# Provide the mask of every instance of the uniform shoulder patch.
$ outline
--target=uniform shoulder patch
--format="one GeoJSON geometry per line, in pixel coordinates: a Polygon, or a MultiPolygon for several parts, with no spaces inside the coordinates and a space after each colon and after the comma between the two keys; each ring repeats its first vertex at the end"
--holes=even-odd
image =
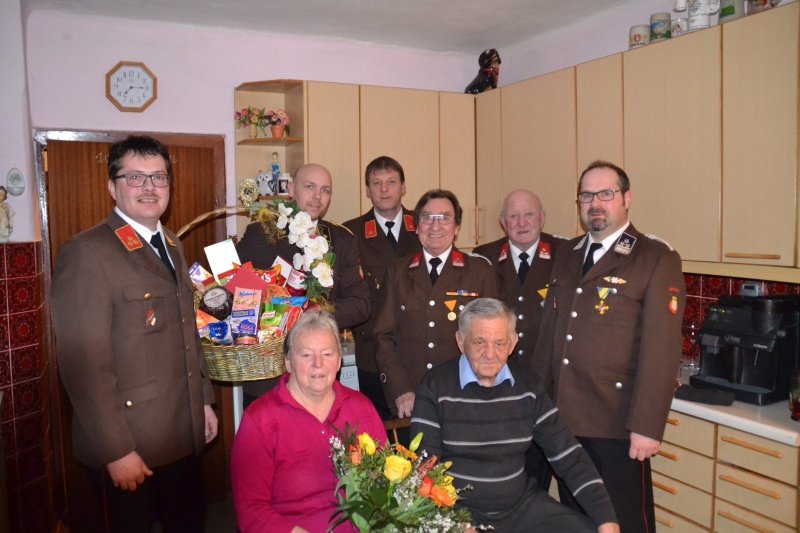
{"type": "Polygon", "coordinates": [[[652,240],[654,240],[663,244],[671,251],[674,251],[674,248],[666,241],[655,235],[651,234],[645,234],[646,237],[652,240]]]}

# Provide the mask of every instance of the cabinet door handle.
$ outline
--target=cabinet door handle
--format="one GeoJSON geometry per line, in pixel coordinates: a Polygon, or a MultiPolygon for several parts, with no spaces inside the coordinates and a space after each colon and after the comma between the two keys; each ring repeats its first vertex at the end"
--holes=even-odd
{"type": "Polygon", "coordinates": [[[678,493],[678,489],[674,487],[671,487],[656,481],[652,481],[653,486],[671,494],[675,495],[678,493]]]}
{"type": "Polygon", "coordinates": [[[671,529],[674,529],[674,523],[671,521],[661,517],[657,515],[656,518],[656,522],[657,522],[671,529]]]}
{"type": "Polygon", "coordinates": [[[747,520],[746,520],[726,511],[721,510],[716,513],[722,517],[742,525],[757,532],[762,533],[776,533],[771,529],[767,529],[747,520]]]}
{"type": "Polygon", "coordinates": [[[782,496],[778,492],[757,486],[740,479],[724,474],[720,474],[719,479],[730,483],[751,491],[776,500],[780,500],[782,496]]]}
{"type": "Polygon", "coordinates": [[[680,424],[680,420],[676,418],[668,418],[666,421],[667,424],[675,426],[679,426],[680,424]]]}
{"type": "Polygon", "coordinates": [[[664,457],[669,460],[677,462],[679,459],[678,455],[676,454],[669,453],[662,450],[660,450],[656,453],[661,456],[664,457]]]}
{"type": "Polygon", "coordinates": [[[738,439],[734,437],[722,436],[719,438],[724,442],[729,443],[733,445],[738,446],[779,459],[783,457],[783,453],[779,450],[770,449],[738,439]]]}
{"type": "Polygon", "coordinates": [[[737,253],[725,253],[725,258],[748,259],[771,260],[780,260],[782,255],[776,254],[759,254],[737,253]]]}

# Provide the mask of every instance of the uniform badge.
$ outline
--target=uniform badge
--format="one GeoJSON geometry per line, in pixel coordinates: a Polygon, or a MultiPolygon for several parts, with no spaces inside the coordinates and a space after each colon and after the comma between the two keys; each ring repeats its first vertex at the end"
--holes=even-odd
{"type": "Polygon", "coordinates": [[[540,242],[539,245],[538,256],[540,259],[549,260],[551,259],[551,250],[550,243],[546,242],[540,242]]]}
{"type": "Polygon", "coordinates": [[[142,243],[134,229],[129,225],[125,225],[116,230],[115,233],[125,248],[130,252],[144,247],[142,243]]]}
{"type": "Polygon", "coordinates": [[[375,220],[370,220],[365,223],[364,231],[365,233],[365,238],[370,239],[368,238],[373,238],[377,236],[377,224],[375,220]]]}
{"type": "Polygon", "coordinates": [[[541,289],[537,290],[537,292],[543,300],[545,300],[547,296],[549,285],[541,289]]]}
{"type": "Polygon", "coordinates": [[[464,256],[460,251],[453,250],[451,254],[452,258],[451,264],[455,267],[464,267],[465,263],[464,256]]]}
{"type": "Polygon", "coordinates": [[[156,324],[156,318],[153,310],[152,309],[148,309],[146,313],[146,317],[145,324],[147,326],[154,327],[156,324]]]}
{"type": "Polygon", "coordinates": [[[408,268],[410,269],[414,268],[418,268],[421,262],[422,256],[423,254],[420,252],[413,256],[408,268]]]}
{"type": "Polygon", "coordinates": [[[450,321],[455,321],[457,317],[456,313],[454,311],[457,300],[448,300],[443,302],[449,311],[446,318],[450,321]]]}
{"type": "Polygon", "coordinates": [[[637,238],[633,236],[626,233],[623,233],[617,242],[614,248],[614,251],[623,255],[629,255],[634,247],[637,238]]]}
{"type": "Polygon", "coordinates": [[[504,243],[501,248],[500,250],[500,254],[498,258],[498,262],[501,262],[507,259],[509,252],[509,247],[508,243],[504,243]]]}
{"type": "Polygon", "coordinates": [[[176,245],[174,241],[164,232],[164,235],[168,244],[173,247],[177,246],[176,245]]]}
{"type": "Polygon", "coordinates": [[[599,314],[603,315],[608,311],[609,307],[605,302],[606,301],[601,299],[597,305],[595,307],[599,314]]]}
{"type": "Polygon", "coordinates": [[[611,291],[611,289],[607,287],[597,287],[597,290],[599,298],[599,303],[595,307],[599,314],[603,315],[609,310],[609,306],[605,302],[606,299],[611,291]]]}
{"type": "Polygon", "coordinates": [[[676,315],[678,311],[678,296],[674,295],[673,294],[670,298],[669,305],[668,303],[668,308],[671,314],[676,315]]]}
{"type": "Polygon", "coordinates": [[[607,282],[613,284],[624,284],[628,282],[624,279],[613,276],[609,276],[602,278],[607,282]]]}
{"type": "Polygon", "coordinates": [[[361,280],[365,280],[365,275],[362,267],[360,258],[357,258],[357,260],[358,274],[361,280]]]}
{"type": "Polygon", "coordinates": [[[410,232],[414,232],[416,231],[416,227],[414,221],[414,219],[412,215],[404,215],[403,218],[406,231],[410,232]]]}

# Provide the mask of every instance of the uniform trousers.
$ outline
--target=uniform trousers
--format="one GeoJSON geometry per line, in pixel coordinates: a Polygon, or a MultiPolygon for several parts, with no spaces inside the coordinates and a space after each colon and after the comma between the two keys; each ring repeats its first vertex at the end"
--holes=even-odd
{"type": "MultiPolygon", "coordinates": [[[[593,461],[603,480],[610,497],[620,525],[621,533],[656,533],[650,460],[640,461],[629,458],[630,439],[612,439],[577,437],[577,439],[593,461]]],[[[572,497],[564,485],[559,480],[559,492],[560,500],[571,507],[579,509],[578,503],[572,497]]]]}
{"type": "Polygon", "coordinates": [[[100,503],[104,514],[105,531],[109,533],[151,533],[156,522],[160,521],[163,533],[200,533],[204,531],[205,523],[205,508],[201,464],[198,456],[192,455],[174,463],[151,468],[153,475],[145,478],[144,482],[134,491],[124,491],[115,487],[106,469],[87,469],[88,476],[100,503]]]}

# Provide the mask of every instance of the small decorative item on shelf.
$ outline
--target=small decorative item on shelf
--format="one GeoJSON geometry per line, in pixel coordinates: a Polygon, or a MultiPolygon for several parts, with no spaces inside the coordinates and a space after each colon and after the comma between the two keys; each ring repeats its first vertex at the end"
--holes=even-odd
{"type": "Polygon", "coordinates": [[[278,139],[282,139],[285,133],[290,135],[290,119],[286,112],[282,109],[280,109],[267,111],[264,118],[265,123],[269,125],[273,138],[278,139]]]}
{"type": "Polygon", "coordinates": [[[249,128],[249,138],[257,138],[259,128],[266,136],[265,129],[267,124],[267,120],[264,108],[257,108],[250,106],[234,113],[234,118],[238,128],[249,128]]]}

